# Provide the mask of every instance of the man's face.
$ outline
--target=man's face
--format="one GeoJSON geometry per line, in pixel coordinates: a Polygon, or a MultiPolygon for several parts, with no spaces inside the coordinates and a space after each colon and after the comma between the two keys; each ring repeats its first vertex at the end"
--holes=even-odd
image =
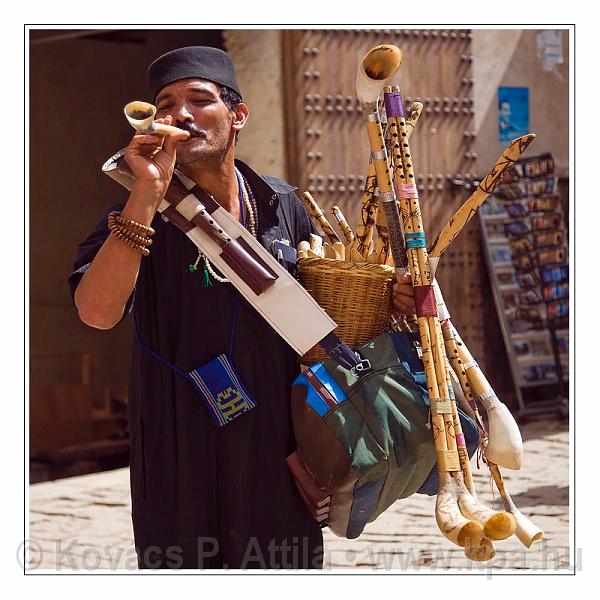
{"type": "Polygon", "coordinates": [[[157,118],[164,118],[170,115],[173,120],[172,124],[190,132],[190,138],[186,141],[177,142],[177,162],[184,166],[196,163],[208,163],[221,162],[234,139],[235,132],[232,127],[236,116],[221,100],[218,86],[211,82],[200,79],[184,79],[165,86],[156,97],[157,118]]]}
{"type": "Polygon", "coordinates": [[[505,121],[506,122],[510,121],[511,114],[511,110],[510,103],[505,101],[501,103],[499,112],[501,120],[505,121]]]}

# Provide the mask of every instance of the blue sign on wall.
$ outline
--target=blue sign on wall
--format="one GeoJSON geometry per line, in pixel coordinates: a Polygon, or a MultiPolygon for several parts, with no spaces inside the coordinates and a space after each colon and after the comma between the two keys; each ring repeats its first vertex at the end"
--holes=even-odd
{"type": "Polygon", "coordinates": [[[529,89],[526,87],[498,87],[498,111],[499,141],[503,143],[507,143],[518,137],[529,133],[529,89]]]}

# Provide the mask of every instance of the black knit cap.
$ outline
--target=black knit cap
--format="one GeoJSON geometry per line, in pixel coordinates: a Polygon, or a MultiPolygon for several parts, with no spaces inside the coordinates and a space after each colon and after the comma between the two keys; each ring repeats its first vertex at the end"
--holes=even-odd
{"type": "Polygon", "coordinates": [[[214,47],[200,46],[191,46],[177,49],[164,54],[155,60],[148,69],[148,78],[151,94],[154,100],[162,88],[175,81],[188,78],[199,78],[208,80],[235,90],[241,96],[235,73],[234,66],[229,56],[223,51],[214,47]]]}

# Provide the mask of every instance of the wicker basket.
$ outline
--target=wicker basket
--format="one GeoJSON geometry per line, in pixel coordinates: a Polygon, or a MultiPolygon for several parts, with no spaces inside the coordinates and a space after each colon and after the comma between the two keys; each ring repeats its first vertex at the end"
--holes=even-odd
{"type": "MultiPolygon", "coordinates": [[[[298,260],[297,269],[300,282],[303,286],[338,325],[335,333],[350,346],[360,345],[388,330],[392,308],[392,287],[394,280],[394,268],[387,265],[349,262],[322,258],[307,258],[298,260]]],[[[300,359],[303,364],[309,364],[326,359],[328,354],[317,344],[300,359]]]]}

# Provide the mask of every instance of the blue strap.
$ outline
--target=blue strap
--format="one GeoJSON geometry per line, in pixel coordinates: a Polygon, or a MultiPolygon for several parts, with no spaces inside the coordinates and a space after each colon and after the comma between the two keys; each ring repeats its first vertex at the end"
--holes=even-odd
{"type": "MultiPolygon", "coordinates": [[[[140,346],[143,349],[155,358],[193,384],[195,382],[190,375],[182,371],[177,367],[159,355],[142,343],[138,333],[137,325],[137,321],[134,314],[134,333],[136,341],[140,346]]],[[[231,361],[237,322],[238,302],[237,293],[234,298],[234,305],[230,331],[227,358],[231,361]]],[[[236,167],[235,171],[238,183],[239,194],[238,194],[240,205],[240,211],[242,219],[242,224],[245,228],[246,222],[246,218],[244,210],[243,194],[242,189],[243,183],[236,167]]]]}
{"type": "Polygon", "coordinates": [[[234,305],[230,335],[227,357],[232,362],[232,354],[236,328],[237,318],[238,305],[237,298],[237,294],[234,298],[234,305]]]}
{"type": "Polygon", "coordinates": [[[182,371],[178,368],[146,346],[140,339],[138,332],[137,324],[137,320],[134,315],[134,334],[136,341],[140,346],[143,349],[147,352],[152,356],[173,370],[180,375],[185,379],[193,383],[193,379],[186,373],[182,371]]]}

